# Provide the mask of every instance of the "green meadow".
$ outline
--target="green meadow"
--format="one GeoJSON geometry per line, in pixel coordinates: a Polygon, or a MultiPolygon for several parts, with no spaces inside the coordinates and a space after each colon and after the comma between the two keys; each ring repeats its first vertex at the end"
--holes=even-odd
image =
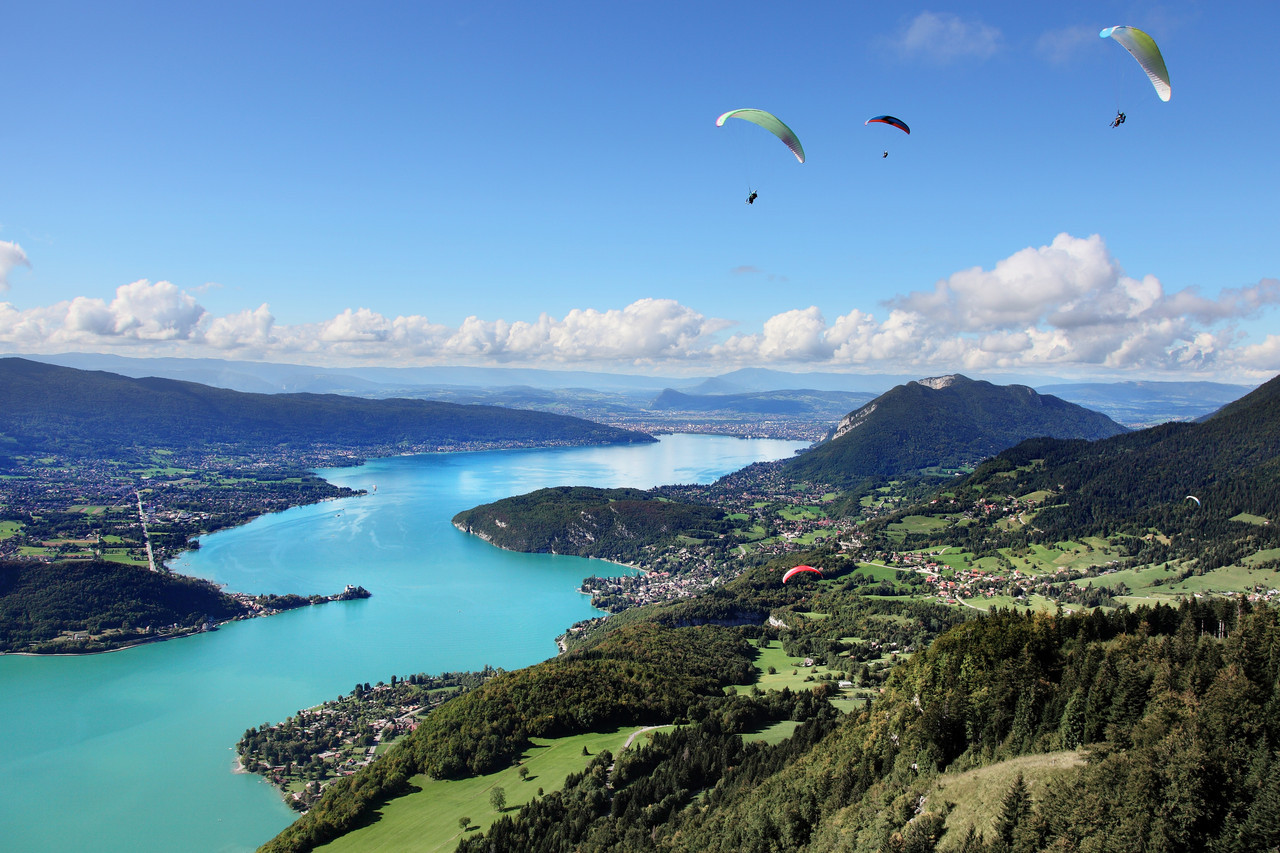
{"type": "Polygon", "coordinates": [[[534,746],[521,756],[520,764],[487,775],[458,780],[436,780],[421,774],[410,779],[415,792],[390,801],[377,811],[371,824],[331,842],[322,848],[327,853],[367,853],[412,850],[427,853],[454,850],[464,831],[459,823],[461,818],[470,818],[468,833],[485,830],[499,817],[489,800],[493,790],[501,786],[507,799],[504,813],[513,813],[537,796],[540,787],[544,793],[560,789],[566,776],[583,770],[594,755],[603,750],[620,753],[629,736],[641,729],[629,726],[606,732],[585,734],[555,739],[534,738],[534,746]],[[519,775],[520,766],[528,770],[528,777],[523,781],[519,775]]]}

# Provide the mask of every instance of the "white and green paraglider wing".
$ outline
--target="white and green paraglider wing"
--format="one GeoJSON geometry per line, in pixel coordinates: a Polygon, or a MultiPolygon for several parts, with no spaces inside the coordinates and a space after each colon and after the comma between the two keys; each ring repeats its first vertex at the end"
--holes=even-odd
{"type": "Polygon", "coordinates": [[[739,109],[726,112],[717,118],[716,126],[723,126],[725,121],[730,118],[736,118],[746,120],[764,128],[779,138],[792,152],[800,163],[805,163],[805,155],[799,139],[788,126],[771,113],[756,109],[739,109]]]}
{"type": "Polygon", "coordinates": [[[1160,51],[1153,38],[1145,32],[1136,28],[1127,26],[1113,26],[1102,30],[1099,34],[1101,38],[1111,38],[1120,43],[1137,61],[1146,73],[1161,100],[1168,102],[1171,96],[1171,87],[1168,71],[1160,51]]]}

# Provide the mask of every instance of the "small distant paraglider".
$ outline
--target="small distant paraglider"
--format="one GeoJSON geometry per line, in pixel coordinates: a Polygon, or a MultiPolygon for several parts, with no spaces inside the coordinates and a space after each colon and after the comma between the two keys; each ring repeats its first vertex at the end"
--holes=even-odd
{"type": "Polygon", "coordinates": [[[1187,495],[1184,500],[1189,500],[1194,502],[1197,506],[1201,506],[1201,502],[1199,498],[1193,495],[1187,495]]]}
{"type": "Polygon", "coordinates": [[[897,128],[909,135],[910,130],[907,124],[900,119],[889,115],[882,115],[871,118],[864,122],[864,126],[874,123],[883,123],[897,128]]]}
{"type": "Polygon", "coordinates": [[[800,573],[808,572],[816,574],[819,578],[823,577],[821,570],[807,565],[799,565],[787,571],[782,578],[782,583],[786,584],[788,580],[800,573]]]}
{"type": "MultiPolygon", "coordinates": [[[[870,118],[864,122],[864,126],[868,126],[874,123],[879,123],[888,125],[897,128],[907,134],[910,135],[910,130],[907,124],[900,119],[890,115],[883,115],[870,118]]],[[[888,150],[883,150],[882,158],[887,158],[889,153],[888,150]]]]}

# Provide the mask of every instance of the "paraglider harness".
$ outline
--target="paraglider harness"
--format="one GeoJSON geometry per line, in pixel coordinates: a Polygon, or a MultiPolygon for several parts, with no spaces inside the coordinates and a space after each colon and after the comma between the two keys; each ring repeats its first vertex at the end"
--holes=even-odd
{"type": "Polygon", "coordinates": [[[1126,121],[1126,116],[1124,112],[1118,111],[1115,119],[1111,122],[1110,127],[1117,128],[1126,121]]]}
{"type": "Polygon", "coordinates": [[[753,204],[758,195],[756,191],[752,190],[746,200],[746,204],[753,204]]]}

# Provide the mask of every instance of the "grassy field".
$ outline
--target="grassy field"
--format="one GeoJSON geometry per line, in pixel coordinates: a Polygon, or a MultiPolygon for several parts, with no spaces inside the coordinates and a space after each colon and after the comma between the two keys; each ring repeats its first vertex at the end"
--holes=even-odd
{"type": "Polygon", "coordinates": [[[910,571],[905,569],[899,569],[883,565],[867,563],[861,563],[855,571],[848,573],[851,575],[863,575],[871,577],[878,582],[886,580],[892,582],[896,582],[901,572],[910,571]]]}
{"type": "Polygon", "coordinates": [[[927,516],[919,516],[913,515],[904,517],[902,521],[889,525],[889,532],[902,534],[931,533],[949,527],[951,522],[945,519],[927,516]]]}
{"type": "Polygon", "coordinates": [[[804,520],[814,520],[826,517],[826,513],[822,508],[814,506],[790,506],[779,509],[777,515],[782,518],[791,521],[804,520]]]}
{"type": "Polygon", "coordinates": [[[460,780],[435,780],[425,776],[413,776],[414,792],[391,801],[378,811],[373,823],[323,846],[325,853],[366,853],[410,850],[431,853],[454,850],[463,833],[458,820],[465,816],[471,819],[471,832],[487,829],[499,816],[489,803],[493,788],[502,787],[506,795],[506,812],[511,813],[537,796],[539,786],[546,792],[560,789],[567,774],[581,771],[592,759],[581,754],[584,747],[593,755],[607,749],[617,754],[636,727],[625,727],[608,732],[586,734],[557,739],[534,739],[535,746],[522,756],[522,765],[529,770],[528,780],[521,781],[515,766],[488,775],[460,780]]]}
{"type": "Polygon", "coordinates": [[[791,720],[784,720],[769,725],[756,732],[743,735],[744,742],[760,741],[770,745],[776,744],[790,737],[800,724],[791,720]]]}
{"type": "Polygon", "coordinates": [[[15,521],[0,521],[0,540],[9,538],[17,534],[22,528],[22,523],[15,521]]]}
{"type": "MultiPolygon", "coordinates": [[[[830,683],[833,688],[841,675],[841,670],[833,670],[819,663],[811,667],[802,666],[802,659],[785,654],[780,641],[770,641],[768,648],[760,649],[755,664],[759,677],[754,686],[764,690],[781,690],[785,687],[793,691],[811,690],[820,683],[830,683]],[[769,667],[775,668],[773,673],[768,672],[769,667]]],[[[843,688],[831,700],[834,706],[845,713],[862,707],[873,693],[871,688],[843,688]]],[[[862,665],[849,660],[847,669],[851,672],[862,665]]],[[[771,726],[769,730],[776,734],[782,730],[771,726]]],[[[746,689],[753,685],[739,685],[739,689],[746,689]]],[[[778,740],[782,739],[787,735],[778,735],[778,740]]]]}
{"type": "Polygon", "coordinates": [[[966,831],[970,824],[990,838],[995,818],[999,813],[1002,800],[1012,785],[1018,773],[1022,773],[1033,800],[1039,800],[1043,795],[1045,782],[1056,773],[1067,771],[1084,763],[1078,751],[1064,751],[1053,753],[1021,757],[958,774],[944,774],[938,781],[930,800],[935,797],[958,804],[947,818],[944,839],[951,838],[951,842],[943,841],[940,847],[951,847],[966,831]]]}
{"type": "Polygon", "coordinates": [[[984,596],[964,599],[967,605],[980,610],[987,611],[994,607],[1005,609],[1013,608],[1026,609],[1030,604],[1030,609],[1038,611],[1051,612],[1057,608],[1056,603],[1040,595],[1031,595],[1020,601],[1010,596],[997,595],[988,598],[984,596]]]}

